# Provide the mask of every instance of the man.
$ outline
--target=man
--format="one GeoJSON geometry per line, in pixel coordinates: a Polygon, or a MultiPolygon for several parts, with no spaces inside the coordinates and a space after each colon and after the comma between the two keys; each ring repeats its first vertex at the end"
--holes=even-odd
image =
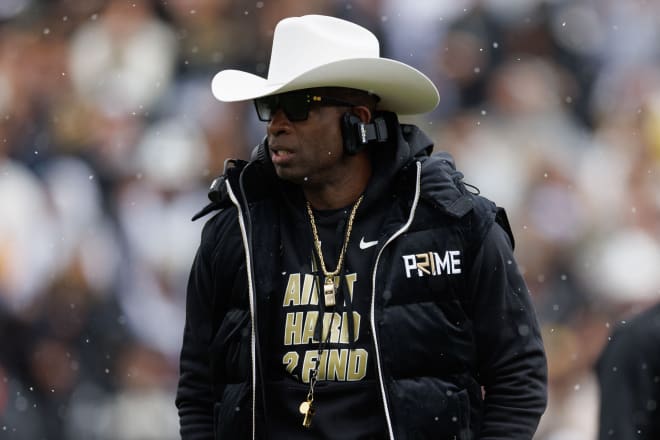
{"type": "Polygon", "coordinates": [[[660,403],[660,302],[632,318],[627,322],[623,321],[613,332],[596,365],[596,370],[601,393],[599,427],[599,440],[613,439],[622,440],[648,440],[660,438],[660,411],[657,407],[660,403]]]}
{"type": "Polygon", "coordinates": [[[416,126],[398,124],[397,115],[430,112],[437,104],[440,96],[428,77],[404,63],[379,57],[378,40],[365,28],[331,17],[313,15],[282,20],[275,29],[268,79],[233,70],[218,72],[212,83],[213,94],[222,101],[254,100],[259,118],[267,122],[267,135],[250,163],[235,161],[211,187],[211,204],[198,215],[220,210],[206,225],[190,277],[177,403],[183,439],[267,438],[274,439],[531,439],[546,403],[546,363],[538,327],[527,289],[512,256],[513,240],[504,213],[492,203],[467,191],[449,155],[430,155],[433,144],[416,126]]]}

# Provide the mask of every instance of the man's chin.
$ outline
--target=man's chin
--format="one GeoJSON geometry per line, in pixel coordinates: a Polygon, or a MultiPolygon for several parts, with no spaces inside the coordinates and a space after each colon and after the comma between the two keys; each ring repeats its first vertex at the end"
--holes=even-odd
{"type": "Polygon", "coordinates": [[[308,181],[308,177],[302,175],[289,168],[275,166],[275,170],[278,177],[283,180],[296,184],[301,185],[308,181]]]}

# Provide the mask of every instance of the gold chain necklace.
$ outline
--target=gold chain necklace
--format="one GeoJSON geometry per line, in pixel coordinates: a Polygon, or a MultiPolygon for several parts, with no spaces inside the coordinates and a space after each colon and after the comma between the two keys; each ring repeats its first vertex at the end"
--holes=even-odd
{"type": "MultiPolygon", "coordinates": [[[[331,272],[327,270],[322,253],[321,244],[318,233],[313,212],[308,200],[306,204],[307,212],[309,217],[313,235],[315,248],[323,274],[325,278],[324,285],[324,298],[326,307],[334,307],[336,302],[335,297],[337,286],[334,281],[334,277],[340,274],[342,269],[345,255],[348,245],[356,212],[363,198],[362,194],[354,205],[349,216],[345,234],[336,269],[331,272]]],[[[304,415],[303,424],[305,428],[311,428],[311,419],[315,412],[315,408],[313,404],[314,398],[314,389],[318,374],[319,363],[322,352],[330,337],[330,331],[334,317],[333,313],[325,342],[323,338],[323,331],[321,331],[321,341],[319,342],[318,353],[314,369],[310,373],[310,387],[306,399],[299,405],[299,412],[304,415]]]]}
{"type": "Polygon", "coordinates": [[[325,264],[314,216],[311,206],[308,200],[306,204],[307,212],[309,217],[313,235],[315,248],[325,280],[324,281],[324,295],[325,305],[331,307],[335,306],[335,295],[337,290],[337,286],[333,278],[341,273],[343,264],[351,233],[356,212],[363,198],[362,194],[354,205],[349,216],[343,244],[340,252],[336,269],[333,271],[328,271],[325,264]]]}

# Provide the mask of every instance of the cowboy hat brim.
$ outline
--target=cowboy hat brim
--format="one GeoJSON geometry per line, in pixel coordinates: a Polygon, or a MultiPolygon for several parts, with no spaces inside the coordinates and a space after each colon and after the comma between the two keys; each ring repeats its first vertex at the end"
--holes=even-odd
{"type": "Polygon", "coordinates": [[[243,101],[295,90],[318,87],[347,87],[367,91],[380,97],[378,108],[404,115],[416,114],[429,112],[436,107],[440,99],[438,90],[428,77],[416,69],[398,61],[385,58],[355,58],[336,61],[319,66],[302,73],[285,82],[274,82],[246,72],[235,70],[225,70],[216,74],[212,81],[212,93],[218,100],[228,102],[243,101]]]}

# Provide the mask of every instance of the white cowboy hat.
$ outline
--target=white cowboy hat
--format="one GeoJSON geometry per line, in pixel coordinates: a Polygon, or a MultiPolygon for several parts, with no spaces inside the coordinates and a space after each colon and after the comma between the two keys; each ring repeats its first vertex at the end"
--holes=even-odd
{"type": "Polygon", "coordinates": [[[333,17],[318,15],[307,15],[300,17],[292,17],[281,20],[275,28],[268,75],[266,79],[246,72],[235,70],[223,70],[216,74],[212,81],[212,93],[218,100],[229,102],[247,100],[294,90],[317,87],[345,87],[368,91],[381,97],[377,108],[403,114],[415,114],[428,112],[434,109],[439,101],[439,94],[436,87],[428,77],[416,69],[398,61],[379,57],[379,42],[374,34],[359,25],[333,17]]]}

